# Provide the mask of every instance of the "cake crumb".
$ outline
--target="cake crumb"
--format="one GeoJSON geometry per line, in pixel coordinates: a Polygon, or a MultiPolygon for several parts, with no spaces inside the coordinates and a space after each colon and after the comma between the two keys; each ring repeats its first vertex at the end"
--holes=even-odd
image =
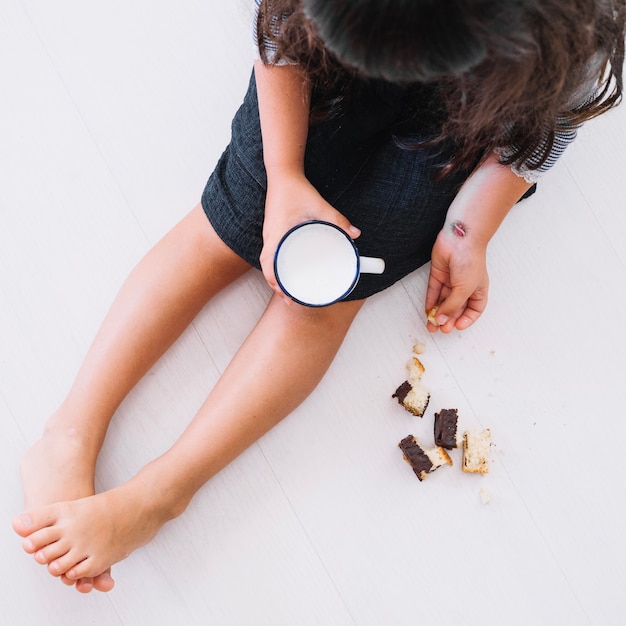
{"type": "Polygon", "coordinates": [[[479,493],[482,504],[487,504],[490,502],[491,498],[491,492],[487,489],[483,487],[479,491],[479,493]]]}
{"type": "Polygon", "coordinates": [[[437,305],[426,311],[427,319],[430,323],[436,326],[440,326],[439,322],[438,322],[436,317],[438,310],[439,306],[437,305]]]}
{"type": "Polygon", "coordinates": [[[413,352],[418,355],[420,355],[424,353],[425,349],[425,344],[422,342],[418,340],[417,339],[413,347],[413,352]]]}

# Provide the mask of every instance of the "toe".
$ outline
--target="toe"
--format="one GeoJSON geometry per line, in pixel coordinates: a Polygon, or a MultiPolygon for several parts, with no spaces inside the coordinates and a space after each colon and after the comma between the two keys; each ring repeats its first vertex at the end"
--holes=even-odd
{"type": "Polygon", "coordinates": [[[28,514],[24,513],[24,514],[19,515],[13,519],[12,524],[13,529],[19,536],[25,537],[29,535],[34,530],[32,520],[28,514]]]}
{"type": "Polygon", "coordinates": [[[98,572],[102,572],[104,565],[99,563],[93,558],[85,558],[79,561],[72,567],[67,569],[66,574],[68,578],[76,580],[87,577],[94,577],[98,575],[98,572]]]}
{"type": "Polygon", "coordinates": [[[60,576],[64,574],[68,577],[67,578],[76,582],[77,579],[89,576],[89,574],[79,575],[74,576],[69,570],[73,568],[85,558],[84,556],[79,556],[75,551],[71,550],[69,552],[50,562],[49,561],[48,568],[49,572],[54,576],[60,576]]]}
{"type": "Polygon", "coordinates": [[[87,578],[82,578],[76,581],[76,589],[81,593],[89,593],[94,589],[94,585],[93,578],[89,577],[85,577],[87,578]]]}
{"type": "Polygon", "coordinates": [[[40,529],[53,525],[56,519],[54,505],[23,513],[14,518],[12,525],[15,532],[20,536],[25,537],[40,529]]]}
{"type": "Polygon", "coordinates": [[[112,590],[115,584],[114,580],[110,574],[110,569],[105,572],[94,577],[94,588],[101,592],[107,592],[112,590]]]}
{"type": "Polygon", "coordinates": [[[23,548],[27,553],[32,554],[48,545],[58,541],[61,537],[61,533],[59,529],[55,527],[48,527],[34,532],[27,536],[22,543],[23,548]]]}
{"type": "Polygon", "coordinates": [[[49,564],[68,553],[69,549],[67,542],[62,539],[47,545],[35,553],[34,557],[37,563],[43,564],[49,564]]]}

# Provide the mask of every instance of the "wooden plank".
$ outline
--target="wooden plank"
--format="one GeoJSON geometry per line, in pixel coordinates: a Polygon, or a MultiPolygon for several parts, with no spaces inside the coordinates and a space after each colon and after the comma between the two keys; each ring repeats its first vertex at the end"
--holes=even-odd
{"type": "Polygon", "coordinates": [[[623,235],[626,228],[626,215],[623,208],[625,203],[622,191],[623,174],[626,169],[626,107],[620,107],[586,124],[579,132],[579,138],[568,151],[563,158],[565,166],[571,174],[573,183],[579,190],[607,237],[614,250],[625,266],[626,264],[626,248],[623,235]]]}
{"type": "Polygon", "coordinates": [[[0,280],[3,305],[0,311],[0,344],[3,350],[15,347],[11,360],[0,362],[1,385],[11,390],[11,401],[19,402],[19,408],[40,419],[60,400],[59,389],[66,388],[108,305],[123,277],[148,247],[146,240],[83,125],[79,115],[17,3],[4,6],[2,55],[5,59],[19,56],[19,63],[3,63],[0,67],[3,83],[8,86],[0,104],[0,134],[3,139],[0,161],[3,180],[0,191],[1,230],[0,235],[0,280]],[[55,355],[53,364],[43,362],[45,355],[55,355]],[[41,337],[34,329],[47,330],[41,337]],[[32,392],[36,380],[37,393],[32,392]]]}
{"type": "Polygon", "coordinates": [[[198,202],[205,183],[230,136],[230,120],[245,92],[252,65],[250,18],[251,3],[245,1],[218,3],[183,0],[174,4],[144,0],[85,3],[67,0],[56,5],[40,0],[25,0],[30,19],[42,40],[54,66],[116,181],[152,243],[198,202]]]}

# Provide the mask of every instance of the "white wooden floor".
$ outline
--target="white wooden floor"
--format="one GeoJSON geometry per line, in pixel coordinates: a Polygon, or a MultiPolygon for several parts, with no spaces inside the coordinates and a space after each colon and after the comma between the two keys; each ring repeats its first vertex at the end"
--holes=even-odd
{"type": "MultiPolygon", "coordinates": [[[[9,521],[22,507],[17,461],[63,396],[118,286],[142,254],[198,201],[202,188],[229,136],[229,122],[245,90],[250,69],[249,0],[216,1],[110,0],[106,3],[75,0],[0,0],[0,474],[2,478],[0,590],[3,623],[30,626],[173,624],[235,626],[377,626],[436,623],[440,626],[624,625],[623,596],[626,583],[624,444],[626,437],[626,204],[623,193],[626,171],[626,107],[588,125],[533,198],[515,208],[490,248],[492,287],[490,307],[478,325],[463,333],[432,337],[425,331],[422,312],[427,273],[422,271],[368,302],[324,382],[301,408],[204,487],[183,517],[167,525],[154,542],[115,567],[116,588],[110,593],[83,596],[57,582],[23,553],[9,521]],[[433,411],[457,406],[464,426],[490,426],[494,442],[490,474],[483,478],[461,473],[459,458],[420,484],[395,446],[408,433],[430,440],[433,411]],[[389,397],[405,376],[405,364],[416,338],[424,342],[425,381],[433,394],[425,419],[412,418],[389,397]],[[478,496],[482,486],[492,494],[487,505],[478,496]]],[[[269,293],[258,275],[250,275],[216,299],[124,404],[113,423],[99,466],[99,489],[121,483],[175,440],[261,311],[269,293]]]]}

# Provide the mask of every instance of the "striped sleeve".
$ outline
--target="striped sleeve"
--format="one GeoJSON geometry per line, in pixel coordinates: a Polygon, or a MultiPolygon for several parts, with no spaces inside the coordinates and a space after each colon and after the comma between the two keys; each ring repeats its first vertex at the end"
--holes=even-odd
{"type": "MultiPolygon", "coordinates": [[[[566,118],[559,118],[553,144],[546,160],[540,167],[536,168],[544,153],[547,138],[523,164],[511,166],[512,171],[517,175],[524,178],[528,183],[535,183],[543,175],[552,168],[568,147],[576,139],[578,128],[566,128],[566,118]]],[[[606,56],[602,51],[598,51],[581,70],[575,79],[579,86],[573,95],[567,108],[573,111],[589,103],[600,95],[598,77],[603,74],[606,56]]],[[[496,152],[501,156],[510,156],[514,151],[514,147],[502,149],[496,152]]]]}
{"type": "MultiPolygon", "coordinates": [[[[544,146],[539,146],[532,155],[521,164],[511,164],[511,169],[516,175],[523,178],[529,183],[536,183],[546,172],[550,170],[562,155],[570,144],[576,139],[577,133],[577,129],[564,129],[556,131],[554,141],[550,152],[546,160],[537,168],[536,166],[540,161],[544,153],[544,146]]],[[[514,151],[514,147],[497,150],[498,156],[503,157],[510,156],[514,151]]]]}

